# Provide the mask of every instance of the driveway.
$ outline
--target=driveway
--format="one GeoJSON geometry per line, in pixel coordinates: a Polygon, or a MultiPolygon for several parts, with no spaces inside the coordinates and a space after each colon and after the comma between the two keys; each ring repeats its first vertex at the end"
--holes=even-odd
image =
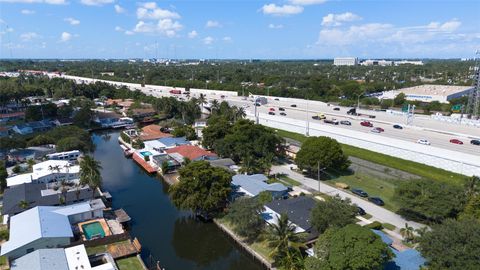
{"type": "MultiPolygon", "coordinates": [[[[320,183],[320,192],[332,196],[339,195],[342,199],[348,198],[355,204],[361,207],[372,216],[372,220],[376,220],[382,223],[389,223],[397,227],[397,231],[405,226],[406,222],[412,227],[416,229],[423,227],[425,227],[425,225],[412,221],[408,221],[399,215],[391,211],[360,198],[354,195],[321,182],[320,183]]],[[[306,177],[303,175],[294,171],[290,170],[290,165],[288,165],[274,166],[273,165],[271,173],[274,174],[279,173],[284,174],[308,187],[318,191],[319,189],[319,182],[314,179],[306,177]]]]}

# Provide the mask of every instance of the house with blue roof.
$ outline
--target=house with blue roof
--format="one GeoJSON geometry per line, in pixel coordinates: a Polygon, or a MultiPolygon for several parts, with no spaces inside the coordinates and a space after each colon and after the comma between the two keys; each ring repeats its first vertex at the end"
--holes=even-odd
{"type": "Polygon", "coordinates": [[[184,137],[164,137],[166,138],[161,138],[157,140],[162,144],[163,144],[163,149],[167,149],[175,147],[182,145],[190,145],[190,142],[184,137]]]}
{"type": "Polygon", "coordinates": [[[270,192],[274,198],[281,198],[285,196],[288,192],[288,188],[284,185],[280,183],[274,183],[268,184],[267,182],[268,178],[262,174],[258,174],[248,175],[238,174],[233,176],[232,181],[232,185],[233,189],[237,196],[241,196],[243,195],[251,197],[255,197],[260,193],[264,191],[270,192]]]}

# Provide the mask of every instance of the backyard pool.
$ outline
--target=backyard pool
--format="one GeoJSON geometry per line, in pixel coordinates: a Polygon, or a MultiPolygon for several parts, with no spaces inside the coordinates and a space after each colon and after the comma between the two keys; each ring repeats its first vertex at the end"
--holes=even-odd
{"type": "Polygon", "coordinates": [[[96,221],[97,222],[87,223],[89,224],[84,224],[81,226],[82,228],[86,239],[89,240],[93,238],[101,238],[105,237],[105,233],[100,222],[96,221]]]}
{"type": "Polygon", "coordinates": [[[139,153],[144,157],[150,156],[153,154],[149,151],[144,151],[139,153]]]}

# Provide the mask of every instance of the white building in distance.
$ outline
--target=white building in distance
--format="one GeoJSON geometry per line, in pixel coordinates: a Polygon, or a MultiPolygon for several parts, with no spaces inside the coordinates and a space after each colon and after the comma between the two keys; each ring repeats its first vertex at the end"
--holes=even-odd
{"type": "Polygon", "coordinates": [[[393,61],[385,60],[375,60],[369,59],[361,62],[360,65],[365,66],[392,66],[394,62],[393,61]]]}
{"type": "Polygon", "coordinates": [[[448,103],[452,99],[457,98],[468,95],[473,88],[472,86],[462,86],[440,85],[420,85],[396,90],[386,91],[382,92],[382,95],[377,98],[382,99],[394,99],[399,93],[404,93],[406,100],[414,101],[429,102],[437,101],[441,103],[448,103]]]}
{"type": "Polygon", "coordinates": [[[353,66],[358,65],[358,58],[350,57],[341,57],[339,58],[334,58],[334,62],[333,65],[336,66],[353,66]]]}

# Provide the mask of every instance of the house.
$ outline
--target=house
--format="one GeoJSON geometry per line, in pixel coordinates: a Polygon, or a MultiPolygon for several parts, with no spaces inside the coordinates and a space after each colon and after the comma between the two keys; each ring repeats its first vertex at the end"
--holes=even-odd
{"type": "Polygon", "coordinates": [[[69,161],[59,160],[50,160],[33,165],[33,173],[22,174],[14,176],[7,178],[7,187],[24,183],[31,183],[29,182],[38,183],[55,183],[63,181],[72,182],[78,181],[80,169],[80,165],[72,165],[69,161]]]}
{"type": "Polygon", "coordinates": [[[300,196],[298,197],[291,198],[284,200],[275,200],[265,205],[265,210],[262,215],[266,222],[272,224],[277,224],[279,216],[283,213],[286,213],[290,222],[296,226],[296,232],[305,232],[307,235],[305,241],[307,245],[315,241],[318,237],[319,233],[313,226],[311,222],[311,212],[314,207],[317,203],[312,198],[304,196],[300,196]]]}
{"type": "Polygon", "coordinates": [[[119,107],[124,110],[128,109],[134,102],[133,99],[109,99],[106,101],[106,105],[109,106],[114,106],[119,107]]]}
{"type": "Polygon", "coordinates": [[[162,155],[154,156],[152,159],[154,163],[159,169],[162,173],[167,173],[162,171],[162,167],[164,162],[167,162],[168,166],[168,172],[171,172],[176,170],[181,167],[181,163],[176,160],[170,156],[166,154],[162,155]]]}
{"type": "Polygon", "coordinates": [[[72,162],[76,162],[81,155],[81,152],[78,150],[73,150],[71,151],[70,151],[54,153],[46,155],[47,159],[52,160],[66,160],[72,162]]]}
{"type": "Polygon", "coordinates": [[[118,123],[122,117],[121,115],[114,112],[105,112],[97,111],[93,121],[103,127],[110,127],[118,123]]]}
{"type": "Polygon", "coordinates": [[[207,160],[210,164],[211,166],[216,167],[222,168],[232,172],[238,172],[239,168],[233,160],[229,158],[225,158],[221,159],[211,160],[207,160]]]}
{"type": "Polygon", "coordinates": [[[190,142],[184,137],[164,137],[157,140],[163,145],[163,149],[168,149],[179,146],[184,145],[190,145],[190,142]]]}
{"type": "Polygon", "coordinates": [[[187,158],[192,161],[205,160],[209,160],[218,159],[217,155],[216,154],[209,151],[203,149],[197,146],[189,145],[183,145],[172,148],[164,150],[173,158],[177,160],[178,162],[183,163],[186,157],[187,158]]]}
{"type": "Polygon", "coordinates": [[[84,244],[62,249],[64,248],[39,249],[10,262],[10,269],[13,270],[88,270],[118,270],[113,258],[109,253],[105,253],[98,255],[88,256],[84,244]]]}
{"type": "Polygon", "coordinates": [[[268,178],[262,174],[246,175],[238,174],[233,176],[231,184],[237,195],[245,195],[251,197],[255,197],[260,193],[265,191],[271,193],[274,198],[281,198],[287,195],[288,191],[287,187],[280,183],[274,183],[268,184],[267,182],[268,178]]]}
{"type": "Polygon", "coordinates": [[[424,264],[425,264],[426,260],[418,251],[412,248],[408,248],[396,249],[394,242],[388,235],[383,232],[379,230],[371,230],[380,237],[385,244],[387,244],[395,256],[393,259],[386,264],[384,270],[395,270],[399,269],[404,270],[414,270],[421,269],[424,264]]]}
{"type": "Polygon", "coordinates": [[[53,121],[53,123],[57,126],[64,126],[73,125],[74,121],[73,122],[73,118],[58,118],[53,121]]]}
{"type": "Polygon", "coordinates": [[[9,160],[22,162],[26,161],[30,159],[40,159],[47,155],[55,152],[55,145],[46,145],[42,146],[34,146],[23,149],[14,149],[9,152],[8,155],[9,160]]]}
{"type": "Polygon", "coordinates": [[[133,117],[134,119],[141,120],[146,117],[150,117],[155,115],[156,113],[156,111],[152,108],[137,108],[135,109],[129,109],[128,114],[126,115],[133,117]]]}
{"type": "Polygon", "coordinates": [[[16,125],[11,129],[15,132],[21,135],[25,135],[30,134],[36,132],[43,132],[48,130],[52,128],[54,126],[53,125],[50,121],[44,120],[41,121],[31,122],[24,124],[16,125]]]}
{"type": "Polygon", "coordinates": [[[140,131],[139,137],[142,141],[146,141],[159,139],[161,138],[172,137],[172,135],[161,131],[161,126],[153,124],[152,125],[148,125],[142,128],[141,133],[140,131]]]}
{"type": "Polygon", "coordinates": [[[285,148],[285,152],[286,156],[293,160],[297,157],[296,156],[300,149],[300,147],[296,145],[288,144],[285,148]]]}
{"type": "Polygon", "coordinates": [[[39,249],[50,248],[56,248],[69,245],[73,234],[71,224],[95,218],[99,218],[103,217],[103,209],[106,207],[100,199],[90,201],[61,207],[47,206],[38,206],[10,218],[10,231],[9,240],[5,242],[1,245],[1,256],[5,256],[9,259],[15,259],[39,249]]]}
{"type": "Polygon", "coordinates": [[[207,122],[205,121],[196,121],[193,126],[193,127],[198,138],[202,138],[203,136],[203,129],[207,127],[207,122]]]}
{"type": "Polygon", "coordinates": [[[29,126],[25,124],[21,125],[17,125],[13,126],[12,130],[16,133],[21,135],[25,135],[33,133],[33,129],[29,126]]]}
{"type": "Polygon", "coordinates": [[[23,212],[31,208],[38,206],[58,206],[63,203],[63,204],[67,205],[90,200],[93,196],[98,199],[101,195],[97,188],[94,194],[91,188],[87,186],[83,187],[71,187],[65,186],[55,189],[47,187],[47,184],[43,183],[23,183],[23,184],[12,186],[4,190],[3,199],[2,215],[12,216],[23,212]],[[21,202],[26,202],[28,206],[21,207],[21,202]]]}

